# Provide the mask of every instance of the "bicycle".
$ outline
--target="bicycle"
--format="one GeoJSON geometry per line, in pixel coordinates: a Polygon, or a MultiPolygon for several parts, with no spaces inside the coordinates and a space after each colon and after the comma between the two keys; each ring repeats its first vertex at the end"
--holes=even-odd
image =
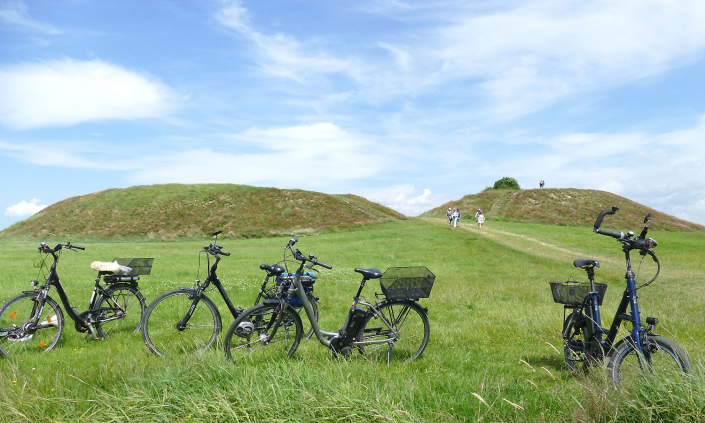
{"type": "Polygon", "coordinates": [[[36,280],[30,282],[35,289],[26,291],[10,300],[0,309],[0,355],[7,357],[29,351],[51,351],[58,343],[62,335],[65,319],[62,310],[56,301],[47,294],[52,286],[57,290],[62,304],[68,315],[74,322],[75,329],[80,333],[89,333],[94,339],[103,339],[112,334],[127,330],[134,332],[139,331],[142,313],[145,308],[145,300],[138,288],[139,275],[149,275],[153,262],[153,258],[137,259],[118,258],[111,262],[93,262],[91,268],[98,271],[87,311],[79,313],[77,308],[72,306],[57,273],[57,267],[62,250],[86,250],[81,246],[68,244],[59,244],[52,249],[42,242],[38,248],[40,257],[40,274],[47,268],[46,261],[50,254],[53,258],[53,262],[47,272],[46,281],[42,285],[36,280]],[[101,278],[106,286],[101,285],[101,278]]]}
{"type": "Polygon", "coordinates": [[[626,262],[626,287],[610,329],[602,328],[600,310],[607,285],[595,282],[595,269],[600,267],[599,261],[591,259],[579,259],[574,261],[574,266],[587,272],[589,282],[550,282],[555,303],[564,304],[564,321],[562,335],[564,342],[564,356],[566,364],[571,371],[577,372],[576,362],[584,362],[583,370],[587,372],[592,364],[606,361],[606,371],[618,387],[621,380],[633,380],[644,373],[670,375],[691,373],[693,369],[688,355],[674,342],[653,332],[659,320],[654,317],[646,317],[646,328],[641,324],[641,312],[639,308],[637,291],[651,284],[659,276],[661,265],[653,250],[658,243],[647,235],[651,220],[650,212],[644,219],[645,227],[637,237],[630,230],[627,234],[600,229],[604,216],[616,213],[620,208],[614,207],[601,212],[595,222],[593,232],[612,237],[621,243],[626,262]],[[650,256],[657,266],[654,278],[642,285],[637,287],[638,273],[646,256],[650,256]],[[622,322],[632,322],[632,328],[629,335],[614,343],[622,322]],[[637,250],[642,257],[636,276],[632,269],[630,253],[637,250]]]}
{"type": "Polygon", "coordinates": [[[303,334],[301,317],[289,303],[294,293],[300,298],[309,321],[319,342],[332,350],[333,356],[349,356],[355,347],[367,359],[377,359],[384,355],[389,365],[392,355],[407,360],[416,359],[422,354],[428,344],[430,329],[427,315],[428,309],[419,305],[417,301],[430,295],[435,277],[427,268],[391,268],[384,274],[378,269],[355,269],[363,278],[343,326],[338,332],[328,332],[321,329],[314,317],[313,309],[306,296],[301,280],[304,267],[318,266],[331,270],[332,266],[319,261],[312,253],[307,257],[292,248],[299,240],[295,236],[286,246],[294,260],[300,262],[291,285],[275,293],[275,298],[268,299],[246,311],[235,320],[228,330],[224,340],[226,357],[230,360],[251,358],[256,351],[263,351],[265,346],[276,346],[265,349],[273,355],[292,357],[298,347],[303,334]],[[360,295],[367,281],[372,279],[380,279],[384,298],[381,302],[373,304],[362,299],[360,295]]]}
{"type": "MultiPolygon", "coordinates": [[[[215,303],[205,294],[205,290],[212,284],[216,286],[234,320],[243,312],[243,308],[234,306],[217,275],[217,268],[222,256],[231,256],[228,252],[222,250],[222,246],[216,245],[218,236],[223,231],[218,231],[212,234],[215,238],[214,242],[204,247],[201,252],[207,254],[208,275],[204,281],[197,279],[193,288],[180,288],[165,292],[154,299],[148,306],[143,318],[142,327],[142,337],[149,350],[159,356],[166,356],[180,351],[189,352],[202,352],[211,348],[216,341],[222,327],[221,315],[215,303]],[[215,261],[211,267],[210,256],[215,257],[215,261]],[[206,307],[199,307],[199,303],[206,307]]],[[[256,306],[260,300],[269,298],[273,290],[266,287],[271,277],[279,278],[285,274],[286,269],[278,264],[271,265],[263,264],[259,268],[266,271],[266,275],[255,302],[256,306]]],[[[318,298],[312,296],[309,289],[306,296],[314,305],[318,298]]],[[[280,281],[280,286],[286,286],[285,282],[280,281]]]]}

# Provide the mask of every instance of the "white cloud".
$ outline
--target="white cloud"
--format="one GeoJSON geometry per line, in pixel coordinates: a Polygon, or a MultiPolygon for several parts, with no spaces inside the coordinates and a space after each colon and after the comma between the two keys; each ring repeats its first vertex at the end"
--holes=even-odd
{"type": "Polygon", "coordinates": [[[6,126],[21,129],[49,126],[65,126],[93,120],[110,119],[135,119],[164,117],[172,108],[176,97],[171,89],[152,77],[134,72],[100,60],[84,61],[67,59],[63,60],[0,68],[0,122],[6,126]]]}
{"type": "Polygon", "coordinates": [[[225,27],[235,30],[251,42],[256,48],[257,59],[262,69],[270,75],[291,79],[304,84],[311,78],[323,74],[343,72],[355,76],[353,63],[349,60],[337,58],[329,54],[303,44],[293,37],[285,34],[266,34],[256,30],[250,25],[248,12],[239,1],[224,2],[224,7],[215,14],[216,20],[225,27]]]}
{"type": "Polygon", "coordinates": [[[39,205],[39,199],[33,198],[30,202],[22,201],[12,206],[7,207],[4,214],[7,216],[20,217],[27,217],[33,215],[49,206],[47,205],[39,205]]]}
{"type": "Polygon", "coordinates": [[[128,178],[133,183],[156,183],[177,182],[188,183],[220,182],[254,184],[270,184],[297,188],[333,185],[337,181],[357,179],[373,176],[390,162],[383,157],[384,150],[368,137],[352,134],[331,123],[318,123],[291,127],[264,129],[254,128],[239,134],[222,134],[218,152],[207,149],[193,150],[142,159],[143,166],[128,178]],[[256,152],[250,153],[238,152],[245,147],[255,148],[256,152]]]}
{"type": "Polygon", "coordinates": [[[52,35],[60,34],[60,31],[49,25],[33,20],[30,16],[26,5],[24,2],[17,0],[8,0],[4,1],[0,1],[0,20],[12,25],[22,28],[52,35]]]}
{"type": "Polygon", "coordinates": [[[607,134],[599,133],[586,133],[570,134],[549,138],[527,139],[513,139],[505,150],[510,157],[493,163],[482,171],[486,177],[502,177],[509,168],[512,176],[518,179],[523,188],[538,187],[538,181],[544,179],[548,187],[568,187],[606,190],[665,212],[700,223],[705,225],[705,209],[702,205],[705,198],[705,145],[705,115],[693,128],[658,134],[640,133],[607,134]],[[512,154],[514,150],[521,152],[512,154]]]}
{"type": "Polygon", "coordinates": [[[361,195],[370,200],[381,204],[407,215],[414,216],[420,214],[448,201],[447,195],[436,195],[432,193],[430,189],[425,189],[419,196],[417,190],[411,183],[382,188],[366,189],[361,191],[361,195]]]}
{"type": "Polygon", "coordinates": [[[238,134],[222,134],[197,140],[193,143],[213,145],[216,149],[190,147],[185,150],[155,149],[158,153],[141,152],[138,156],[127,154],[117,145],[110,150],[102,144],[54,142],[22,144],[12,144],[0,141],[0,153],[30,163],[46,166],[73,168],[123,170],[129,172],[127,178],[130,182],[140,184],[169,183],[235,183],[283,186],[296,188],[331,187],[342,181],[372,177],[383,169],[397,165],[398,153],[393,155],[389,151],[392,147],[380,143],[370,137],[349,132],[331,123],[324,122],[290,127],[268,128],[253,128],[238,134]]]}
{"type": "MultiPolygon", "coordinates": [[[[386,0],[364,4],[361,9],[423,24],[413,26],[413,34],[403,32],[382,32],[377,41],[345,44],[346,57],[341,57],[331,40],[303,42],[285,34],[265,34],[251,25],[249,12],[237,1],[228,3],[215,15],[219,23],[238,32],[256,46],[256,60],[269,75],[307,82],[313,77],[326,77],[338,72],[348,74],[355,83],[354,95],[346,97],[347,101],[382,102],[427,93],[454,97],[464,95],[463,107],[474,109],[473,115],[483,118],[489,116],[506,118],[537,111],[574,94],[606,89],[658,74],[701,58],[705,49],[705,3],[700,0],[626,0],[617,2],[610,0],[556,2],[552,0],[536,0],[529,2],[505,2],[481,4],[451,1],[438,4],[419,3],[412,5],[403,2],[386,0]],[[378,56],[380,49],[389,53],[387,58],[378,56]]],[[[318,89],[335,90],[335,84],[330,84],[318,89]]]]}

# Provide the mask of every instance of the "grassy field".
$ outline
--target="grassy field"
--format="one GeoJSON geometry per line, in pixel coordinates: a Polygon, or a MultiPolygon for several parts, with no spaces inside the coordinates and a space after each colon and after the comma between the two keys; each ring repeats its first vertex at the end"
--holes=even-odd
{"type": "MultiPolygon", "coordinates": [[[[426,265],[438,276],[430,299],[420,300],[429,310],[432,337],[425,353],[416,362],[384,364],[368,362],[358,356],[348,360],[333,359],[328,351],[314,340],[302,342],[293,359],[236,366],[225,360],[221,345],[207,354],[161,358],[150,356],[139,335],[124,334],[102,341],[88,341],[67,323],[60,345],[50,353],[0,360],[0,421],[362,421],[398,422],[437,421],[695,421],[704,417],[705,401],[702,354],[705,341],[705,292],[700,285],[705,273],[705,233],[654,232],[663,266],[662,278],[639,294],[644,315],[660,317],[659,332],[676,340],[691,354],[698,374],[690,381],[646,381],[632,392],[616,392],[600,371],[588,378],[571,375],[564,366],[561,343],[562,307],[553,302],[547,282],[586,278],[571,262],[577,258],[598,258],[603,265],[597,272],[598,281],[610,283],[602,312],[608,325],[623,290],[624,263],[617,241],[590,233],[590,228],[488,221],[481,230],[468,224],[454,230],[439,219],[410,219],[379,223],[353,231],[301,238],[297,247],[334,266],[333,271],[322,271],[314,291],[320,297],[321,323],[326,331],[340,328],[360,279],[353,268],[426,265]]],[[[148,302],[165,290],[192,285],[198,269],[198,252],[208,241],[88,244],[83,254],[63,253],[58,272],[75,306],[86,308],[95,274],[89,268],[91,261],[125,257],[155,257],[153,272],[139,283],[148,302]]],[[[224,258],[218,272],[235,304],[246,308],[252,304],[264,274],[257,266],[281,260],[287,237],[244,240],[219,239],[232,256],[224,258]]],[[[0,244],[0,302],[27,288],[36,275],[36,244],[0,244]]],[[[219,306],[226,328],[232,320],[215,290],[210,295],[219,306]]],[[[363,293],[369,300],[380,287],[371,282],[363,293]]],[[[205,278],[203,262],[200,275],[205,278]]]]}

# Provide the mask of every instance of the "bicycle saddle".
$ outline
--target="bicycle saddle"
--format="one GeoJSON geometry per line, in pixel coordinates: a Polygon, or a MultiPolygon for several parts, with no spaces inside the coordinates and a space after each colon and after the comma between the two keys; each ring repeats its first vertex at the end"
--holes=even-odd
{"type": "Polygon", "coordinates": [[[382,273],[379,269],[375,268],[365,269],[359,268],[355,268],[354,271],[359,273],[362,274],[365,279],[375,279],[380,278],[382,277],[382,273]]]}
{"type": "Polygon", "coordinates": [[[574,267],[584,269],[592,268],[597,267],[599,269],[600,265],[598,260],[590,259],[576,259],[573,264],[574,264],[574,267]]]}
{"type": "Polygon", "coordinates": [[[281,265],[277,264],[272,265],[262,264],[261,266],[260,264],[260,269],[265,270],[269,273],[275,276],[280,276],[283,272],[284,274],[285,270],[281,265]]]}
{"type": "Polygon", "coordinates": [[[91,269],[103,273],[116,273],[120,272],[120,265],[116,262],[102,262],[96,261],[91,264],[91,269]]]}

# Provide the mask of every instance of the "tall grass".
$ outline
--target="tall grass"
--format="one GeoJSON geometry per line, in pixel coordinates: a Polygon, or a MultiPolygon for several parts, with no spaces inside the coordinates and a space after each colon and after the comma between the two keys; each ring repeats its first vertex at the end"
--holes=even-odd
{"type": "MultiPolygon", "coordinates": [[[[375,225],[356,231],[300,238],[299,249],[335,266],[332,271],[323,271],[313,292],[320,297],[321,326],[328,331],[340,328],[360,279],[353,268],[426,265],[438,276],[430,298],[420,302],[430,310],[431,338],[426,352],[417,361],[387,365],[369,362],[356,355],[347,360],[333,359],[329,351],[314,340],[303,342],[291,360],[262,361],[255,364],[233,364],[225,361],[221,343],[205,354],[160,358],[149,355],[139,335],[121,334],[103,341],[88,341],[67,323],[62,340],[54,351],[0,361],[0,421],[399,421],[632,421],[650,418],[665,420],[673,413],[692,418],[703,411],[703,365],[696,359],[697,375],[687,382],[646,379],[640,390],[619,393],[598,370],[590,378],[576,377],[565,370],[560,335],[562,308],[553,303],[547,281],[582,276],[572,267],[572,252],[596,251],[610,260],[598,271],[619,278],[619,245],[602,245],[599,236],[570,238],[578,230],[589,234],[589,229],[544,226],[526,227],[528,239],[516,236],[521,226],[497,228],[489,224],[482,232],[411,219],[375,225]],[[562,250],[531,241],[540,235],[547,245],[553,238],[562,250]]],[[[198,252],[207,240],[195,242],[90,244],[82,255],[64,253],[58,272],[72,300],[82,311],[87,303],[94,274],[88,269],[91,261],[123,257],[155,257],[153,272],[139,283],[148,301],[168,289],[192,285],[198,269],[198,252]]],[[[674,275],[681,271],[702,279],[703,269],[692,261],[702,262],[705,236],[670,234],[664,256],[673,255],[661,281],[640,293],[640,306],[663,322],[658,328],[666,329],[696,358],[702,352],[696,344],[705,338],[703,295],[674,275]],[[677,259],[680,250],[688,259],[677,259]]],[[[225,237],[221,242],[232,255],[223,259],[218,272],[236,306],[251,305],[264,275],[257,266],[280,260],[287,238],[232,240],[225,237]]],[[[0,245],[0,302],[30,287],[27,282],[37,275],[32,266],[35,244],[0,245]]],[[[622,281],[610,280],[603,313],[608,316],[617,306],[622,281]]],[[[215,291],[208,293],[219,306],[225,327],[233,320],[215,291]]],[[[362,294],[372,300],[379,287],[370,282],[362,294]]]]}

